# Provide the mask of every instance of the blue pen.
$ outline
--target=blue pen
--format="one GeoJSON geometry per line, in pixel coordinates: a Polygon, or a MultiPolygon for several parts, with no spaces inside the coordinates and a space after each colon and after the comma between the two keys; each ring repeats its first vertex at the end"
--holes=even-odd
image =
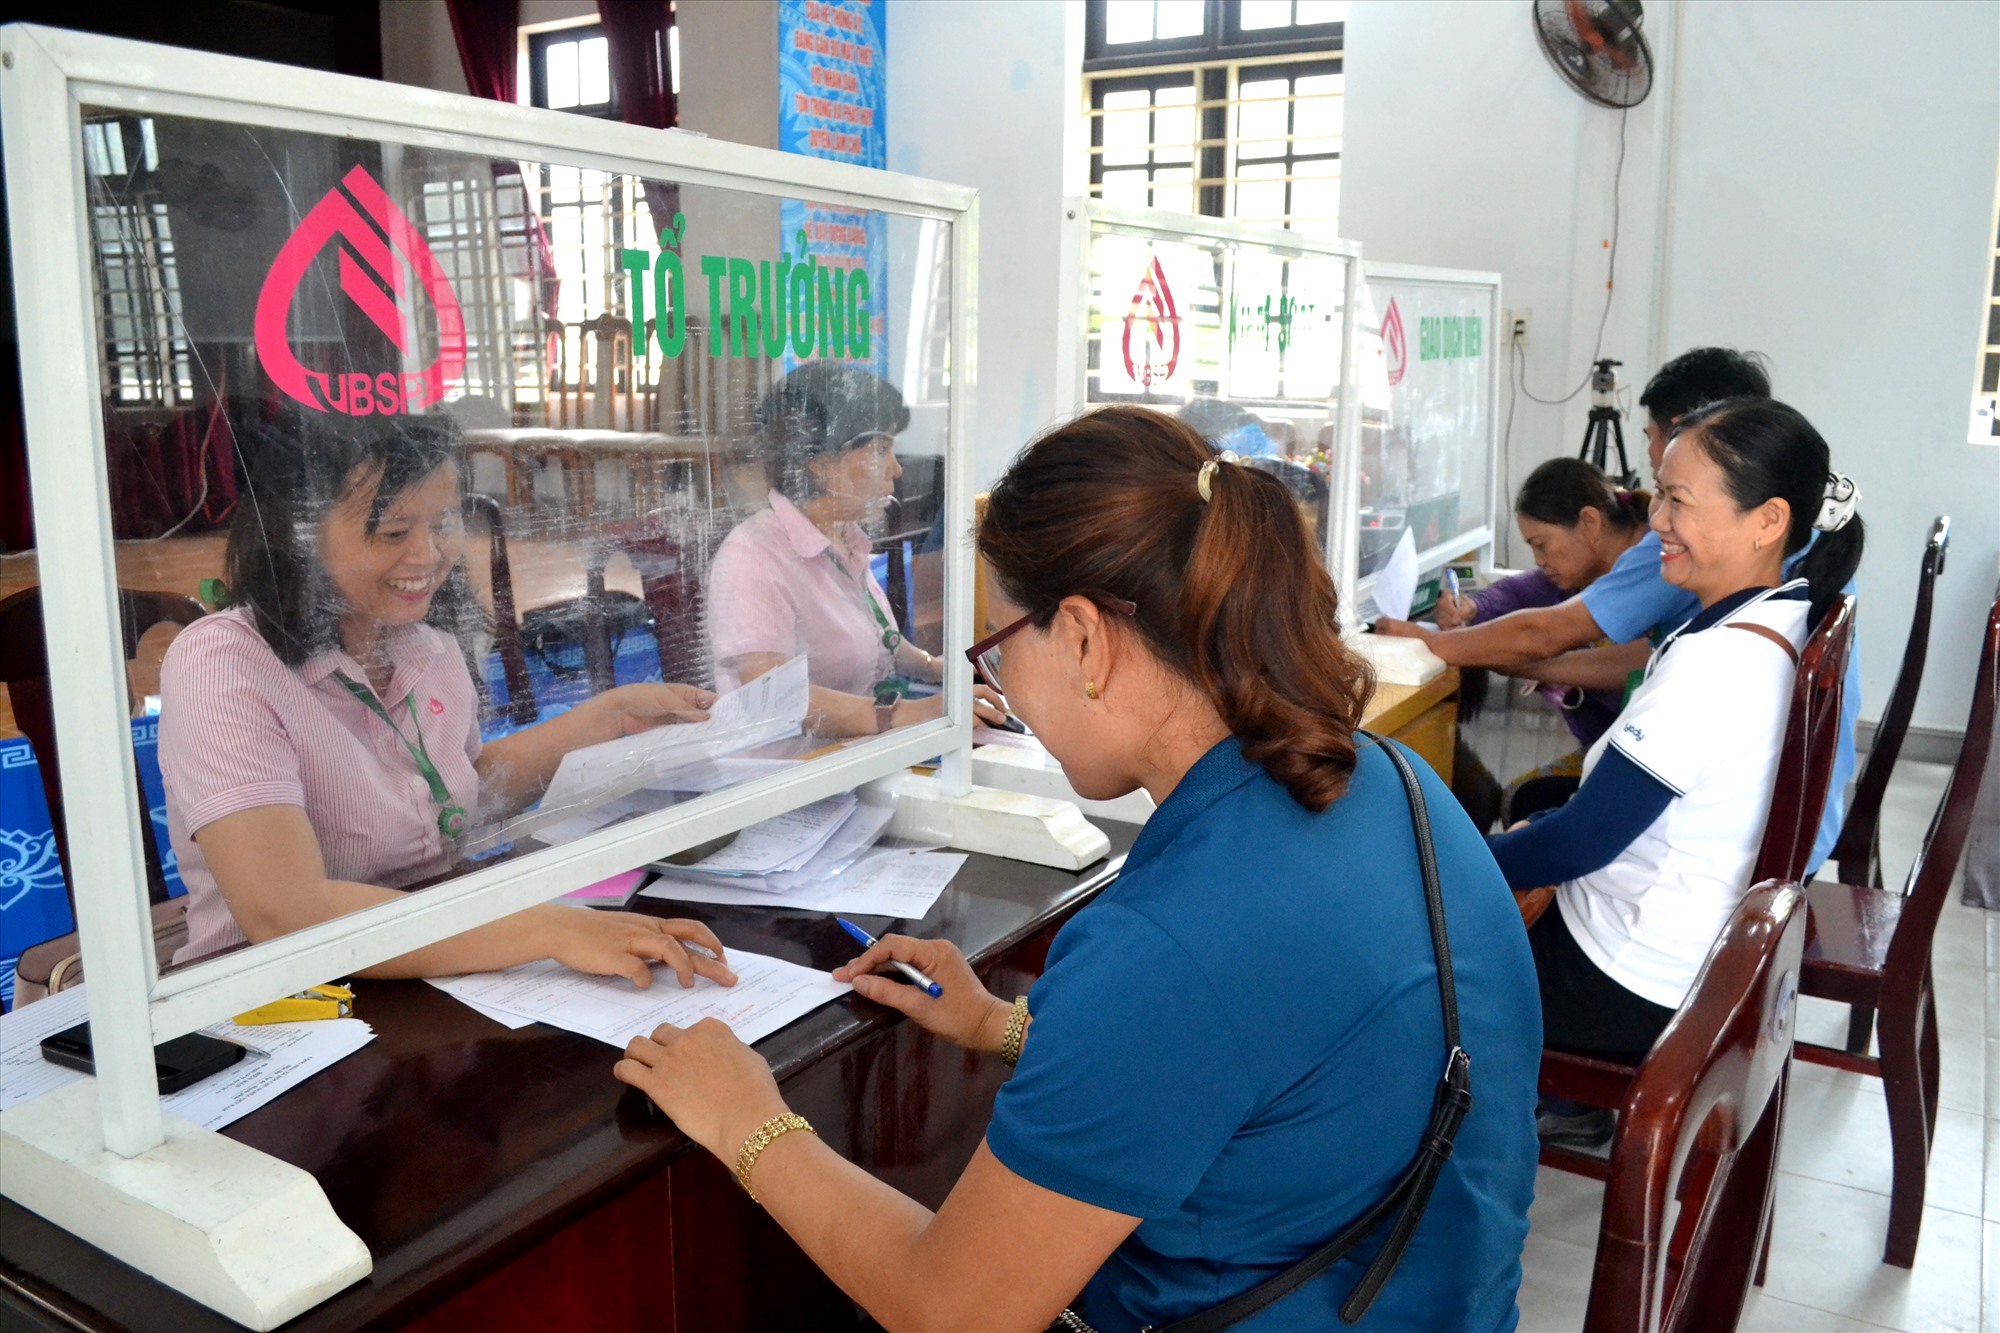
{"type": "MultiPolygon", "coordinates": [[[[942,987],[913,966],[897,960],[891,960],[893,966],[934,999],[942,996],[942,987]]],[[[873,948],[879,942],[866,931],[844,918],[835,918],[839,925],[851,936],[866,948],[873,948]]]]}
{"type": "Polygon", "coordinates": [[[1460,584],[1455,569],[1447,568],[1446,577],[1451,597],[1455,603],[1461,598],[1460,584]]]}

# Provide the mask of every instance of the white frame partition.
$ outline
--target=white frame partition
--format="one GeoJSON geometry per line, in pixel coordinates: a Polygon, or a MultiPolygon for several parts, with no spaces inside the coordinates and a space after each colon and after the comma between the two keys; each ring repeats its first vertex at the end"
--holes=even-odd
{"type": "Polygon", "coordinates": [[[951,227],[952,406],[946,443],[947,542],[945,660],[956,661],[971,641],[972,577],[969,539],[978,201],[969,188],[677,134],[408,87],[41,27],[12,24],[0,30],[0,96],[19,326],[37,333],[21,345],[25,416],[64,798],[71,813],[91,812],[91,836],[71,839],[105,1148],[130,1158],[163,1142],[152,1045],[290,992],[363,968],[720,834],[943,754],[942,791],[959,796],[969,784],[970,673],[947,672],[946,716],[802,765],[802,771],[744,784],[384,905],[160,977],[153,960],[129,723],[108,496],[79,105],[119,108],[329,134],[509,159],[557,157],[569,165],[946,221],[951,227]]]}
{"type": "MultiPolygon", "coordinates": [[[[1501,498],[1498,492],[1500,459],[1499,386],[1505,371],[1498,356],[1502,300],[1500,273],[1364,260],[1360,267],[1363,281],[1378,278],[1396,282],[1481,289],[1487,292],[1487,347],[1495,359],[1488,395],[1487,523],[1416,554],[1421,573],[1432,572],[1463,553],[1478,551],[1483,554],[1482,565],[1490,565],[1501,498]]],[[[1357,421],[1344,484],[1349,498],[1345,515],[1348,541],[1343,566],[1350,571],[1359,570],[1359,491],[1360,441],[1359,404],[1356,400],[1357,421]]],[[[1372,596],[1375,574],[1342,585],[1343,605],[1358,607],[1361,599],[1372,596]]]]}
{"type": "Polygon", "coordinates": [[[1064,381],[1058,392],[1080,410],[1087,408],[1092,272],[1090,249],[1093,223],[1127,234],[1200,245],[1220,242],[1260,249],[1281,258],[1321,255],[1347,260],[1343,293],[1341,370],[1333,469],[1329,481],[1329,521],[1324,554],[1346,606],[1350,604],[1353,565],[1341,555],[1359,549],[1353,493],[1360,418],[1357,385],[1356,321],[1363,290],[1365,264],[1360,243],[1328,236],[1201,215],[1107,205],[1099,201],[1073,198],[1064,201],[1061,283],[1075,304],[1075,316],[1060,320],[1057,347],[1064,381]]]}

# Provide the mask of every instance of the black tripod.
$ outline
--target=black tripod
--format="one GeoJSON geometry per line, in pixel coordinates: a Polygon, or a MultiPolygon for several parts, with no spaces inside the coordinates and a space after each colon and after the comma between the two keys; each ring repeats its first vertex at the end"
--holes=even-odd
{"type": "Polygon", "coordinates": [[[1609,358],[1595,361],[1591,376],[1592,404],[1578,458],[1590,462],[1620,487],[1629,488],[1637,486],[1639,478],[1629,465],[1622,429],[1622,416],[1616,405],[1617,380],[1614,369],[1623,363],[1609,358]],[[1614,474],[1608,466],[1610,449],[1614,444],[1616,449],[1618,469],[1614,474]]]}

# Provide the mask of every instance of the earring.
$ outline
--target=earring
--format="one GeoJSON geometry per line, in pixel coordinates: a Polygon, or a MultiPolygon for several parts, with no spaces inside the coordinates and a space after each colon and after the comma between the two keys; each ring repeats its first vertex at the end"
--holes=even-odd
{"type": "Polygon", "coordinates": [[[1091,700],[1097,700],[1099,697],[1099,692],[1094,682],[1086,682],[1085,691],[1086,697],[1091,700]]]}

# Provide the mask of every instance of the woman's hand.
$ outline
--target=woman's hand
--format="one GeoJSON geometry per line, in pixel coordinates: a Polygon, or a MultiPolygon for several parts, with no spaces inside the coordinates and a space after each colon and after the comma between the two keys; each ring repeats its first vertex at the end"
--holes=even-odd
{"type": "Polygon", "coordinates": [[[643,990],[653,982],[649,963],[656,960],[672,967],[683,987],[691,987],[698,974],[725,986],[735,985],[737,977],[726,965],[723,948],[708,927],[697,921],[551,904],[532,910],[546,914],[543,925],[548,956],[577,972],[626,977],[643,990]],[[707,949],[712,958],[691,951],[682,941],[707,949]]]}
{"type": "Polygon", "coordinates": [[[1474,623],[1478,615],[1478,605],[1470,598],[1455,595],[1447,591],[1438,601],[1434,609],[1434,619],[1441,629],[1453,629],[1474,623]]]}
{"type": "Polygon", "coordinates": [[[612,1070],[615,1078],[644,1092],[689,1137],[732,1168],[744,1140],[770,1118],[788,1110],[766,1061],[741,1041],[727,1025],[711,1016],[685,1029],[662,1024],[649,1036],[634,1037],[612,1070]]]}
{"type": "Polygon", "coordinates": [[[1373,624],[1373,633],[1396,637],[1410,637],[1428,641],[1436,632],[1410,621],[1381,616],[1373,624]]]}
{"type": "Polygon", "coordinates": [[[903,1013],[924,1028],[966,1049],[996,1053],[1000,1050],[1012,1006],[990,994],[960,952],[949,941],[889,934],[848,964],[831,973],[834,980],[851,984],[857,994],[903,1013]],[[904,982],[872,973],[892,960],[909,963],[938,983],[943,993],[937,999],[904,982]]]}
{"type": "MultiPolygon", "coordinates": [[[[898,702],[891,717],[892,729],[908,726],[944,716],[944,695],[939,694],[920,699],[905,699],[898,702]]],[[[974,713],[976,722],[991,727],[1003,726],[1007,717],[1004,699],[998,692],[983,684],[974,684],[974,713]]]]}
{"type": "Polygon", "coordinates": [[[673,683],[643,683],[612,688],[581,706],[599,711],[607,739],[634,734],[663,725],[704,721],[716,697],[712,692],[689,685],[673,683]]]}

